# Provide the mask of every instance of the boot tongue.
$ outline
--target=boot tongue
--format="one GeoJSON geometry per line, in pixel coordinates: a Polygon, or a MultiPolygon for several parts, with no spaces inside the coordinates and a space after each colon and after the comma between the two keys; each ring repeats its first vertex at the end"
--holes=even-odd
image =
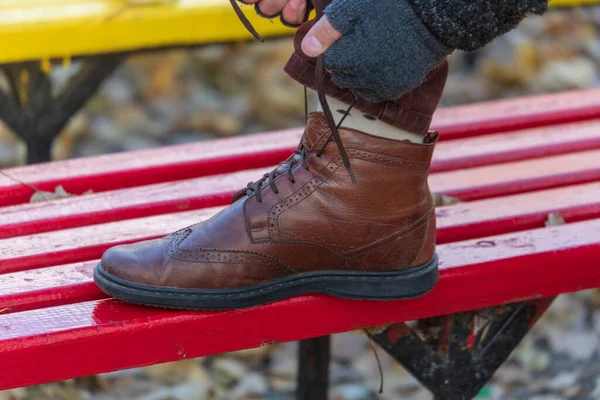
{"type": "MultiPolygon", "coordinates": [[[[291,168],[291,164],[296,164],[302,162],[302,155],[297,153],[293,153],[288,159],[275,168],[274,173],[274,177],[280,176],[282,174],[286,173],[291,168]]],[[[257,189],[258,191],[268,185],[270,181],[270,172],[256,180],[261,182],[260,183],[257,189]]],[[[233,203],[242,197],[247,194],[250,195],[251,190],[249,185],[248,187],[239,191],[234,195],[232,199],[232,203],[233,203]]]]}
{"type": "MultiPolygon", "coordinates": [[[[329,133],[326,121],[321,113],[312,113],[310,116],[306,126],[305,131],[301,139],[300,149],[301,148],[308,152],[312,150],[319,142],[319,141],[324,135],[329,133]]],[[[287,172],[290,168],[290,160],[294,165],[302,162],[302,155],[296,152],[295,152],[285,161],[278,166],[274,171],[274,176],[276,177],[287,172]]],[[[245,188],[236,193],[233,197],[232,202],[236,201],[248,193],[248,188],[245,188]]],[[[257,180],[262,180],[258,189],[261,189],[269,184],[270,177],[261,178],[257,176],[257,180]]]]}
{"type": "MultiPolygon", "coordinates": [[[[306,126],[305,131],[301,139],[301,146],[309,152],[317,143],[322,136],[329,131],[325,120],[321,113],[312,113],[310,116],[306,126]]],[[[290,159],[294,165],[302,162],[302,156],[297,153],[293,153],[290,157],[275,169],[275,177],[285,173],[290,169],[290,159]]],[[[262,184],[261,188],[269,183],[269,178],[266,178],[262,184]]]]}

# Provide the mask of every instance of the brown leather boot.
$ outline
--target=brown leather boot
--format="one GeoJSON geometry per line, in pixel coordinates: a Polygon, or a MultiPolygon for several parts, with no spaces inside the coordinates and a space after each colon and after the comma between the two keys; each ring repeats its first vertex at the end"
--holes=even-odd
{"type": "MultiPolygon", "coordinates": [[[[324,293],[344,298],[390,300],[420,296],[433,288],[438,276],[435,248],[435,218],[433,201],[427,184],[427,177],[437,134],[427,134],[432,115],[439,101],[447,76],[447,62],[432,71],[421,85],[394,101],[371,103],[356,98],[347,90],[335,87],[323,67],[323,60],[307,58],[300,50],[300,42],[314,21],[308,21],[300,27],[295,39],[296,51],[285,68],[291,77],[308,87],[317,88],[324,113],[312,113],[298,150],[275,170],[234,196],[233,204],[209,220],[174,233],[165,238],[112,248],[105,253],[94,274],[95,281],[106,293],[126,301],[149,305],[187,309],[227,309],[251,306],[309,293],[324,293]],[[336,98],[373,117],[410,132],[426,136],[424,145],[386,139],[349,129],[338,129],[326,101],[326,95],[336,98]]],[[[319,19],[330,0],[312,0],[319,19]]],[[[235,9],[246,26],[254,31],[233,0],[235,9]]]]}
{"type": "Polygon", "coordinates": [[[135,303],[185,309],[231,309],[261,304],[303,294],[322,293],[344,298],[389,300],[409,298],[425,294],[433,288],[438,276],[435,248],[435,207],[426,181],[437,134],[430,134],[431,143],[422,145],[382,138],[341,127],[339,133],[357,181],[352,183],[323,115],[315,112],[310,118],[298,150],[275,170],[236,195],[232,204],[209,220],[181,230],[164,238],[115,247],[106,252],[95,272],[95,280],[102,290],[115,297],[135,303]]]}

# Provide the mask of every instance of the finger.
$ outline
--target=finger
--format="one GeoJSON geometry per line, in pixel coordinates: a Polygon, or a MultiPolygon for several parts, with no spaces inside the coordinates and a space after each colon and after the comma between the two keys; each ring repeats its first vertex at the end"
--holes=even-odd
{"type": "Polygon", "coordinates": [[[306,0],[289,0],[285,6],[282,12],[282,17],[285,22],[292,25],[299,25],[303,23],[306,17],[306,13],[307,5],[306,0]]]}
{"type": "Polygon", "coordinates": [[[267,17],[274,17],[280,14],[284,8],[288,0],[259,0],[257,7],[261,14],[267,17]]]}
{"type": "Polygon", "coordinates": [[[310,57],[316,57],[322,54],[335,42],[342,36],[330,23],[324,15],[309,31],[303,40],[301,46],[303,52],[310,57]]]}

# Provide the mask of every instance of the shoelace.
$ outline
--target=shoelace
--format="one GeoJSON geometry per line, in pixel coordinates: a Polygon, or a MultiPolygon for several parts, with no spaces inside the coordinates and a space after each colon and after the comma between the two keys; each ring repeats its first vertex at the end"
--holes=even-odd
{"type": "Polygon", "coordinates": [[[266,174],[260,179],[257,181],[248,183],[247,188],[247,194],[249,195],[254,194],[258,202],[261,203],[262,201],[261,189],[264,183],[267,182],[272,191],[276,194],[278,194],[278,189],[276,185],[275,178],[277,176],[285,170],[287,176],[291,183],[295,183],[295,180],[292,169],[296,164],[301,163],[304,168],[308,171],[309,167],[306,159],[308,152],[303,148],[301,147],[295,151],[291,157],[286,161],[280,164],[277,168],[266,174]]]}
{"type": "MultiPolygon", "coordinates": [[[[352,182],[356,183],[356,178],[351,166],[349,158],[339,133],[339,128],[354,106],[356,101],[347,109],[337,126],[326,98],[325,91],[325,72],[323,54],[317,58],[316,69],[316,84],[318,97],[322,107],[324,116],[331,133],[329,137],[325,142],[322,148],[317,154],[318,157],[323,153],[326,146],[333,139],[336,144],[340,157],[344,165],[350,176],[352,182]]],[[[284,171],[291,182],[294,183],[293,168],[296,164],[301,163],[306,170],[310,169],[306,160],[309,152],[300,145],[299,148],[295,151],[291,157],[277,168],[265,175],[257,181],[248,183],[247,190],[248,195],[254,194],[258,202],[262,202],[262,197],[260,191],[263,185],[267,182],[272,191],[277,194],[278,190],[274,178],[284,171]]],[[[236,14],[248,31],[259,41],[264,42],[262,38],[258,33],[244,14],[237,2],[239,0],[229,0],[236,14]]],[[[307,91],[305,86],[304,90],[305,104],[305,124],[308,120],[308,108],[307,91]]]]}
{"type": "MultiPolygon", "coordinates": [[[[275,180],[276,176],[285,173],[291,183],[295,183],[295,179],[293,173],[293,167],[298,164],[302,164],[304,169],[309,170],[309,166],[306,159],[309,154],[309,151],[305,149],[301,143],[298,149],[294,152],[290,158],[282,163],[275,169],[270,172],[265,174],[262,178],[255,182],[248,183],[247,188],[247,194],[250,195],[254,194],[256,196],[256,200],[260,203],[262,202],[262,197],[260,189],[267,181],[269,186],[274,193],[278,195],[278,189],[275,180]]],[[[337,131],[355,105],[356,100],[347,110],[337,125],[334,125],[337,131]]],[[[327,145],[331,140],[333,136],[332,134],[324,143],[320,150],[315,155],[320,158],[327,145]]],[[[308,120],[308,111],[306,87],[305,90],[305,124],[308,120]]]]}
{"type": "MultiPolygon", "coordinates": [[[[356,181],[347,153],[343,145],[339,132],[339,128],[355,105],[356,100],[350,105],[337,125],[334,118],[326,98],[324,86],[325,71],[323,61],[323,55],[317,58],[316,71],[316,82],[318,97],[323,109],[323,113],[327,123],[332,133],[317,154],[319,158],[332,138],[337,146],[339,154],[354,184],[356,181]]],[[[279,167],[266,174],[259,181],[247,183],[247,195],[255,194],[257,201],[262,203],[261,188],[266,181],[273,192],[277,194],[278,190],[275,181],[275,177],[279,175],[277,171],[284,170],[290,182],[295,183],[295,179],[293,173],[293,167],[300,162],[307,171],[309,168],[306,158],[309,153],[300,142],[299,147],[288,160],[280,164],[279,167]]],[[[244,14],[237,3],[238,0],[229,0],[238,17],[249,32],[257,39],[262,42],[264,41],[244,14]]],[[[376,359],[380,376],[380,384],[379,393],[383,393],[384,378],[381,363],[375,346],[367,331],[364,331],[368,339],[376,359]]],[[[304,88],[305,125],[308,121],[308,101],[307,88],[304,88]]]]}
{"type": "Polygon", "coordinates": [[[255,38],[261,42],[264,42],[264,40],[258,33],[254,28],[250,22],[246,17],[240,7],[237,3],[237,0],[229,0],[236,14],[245,27],[255,38]]]}

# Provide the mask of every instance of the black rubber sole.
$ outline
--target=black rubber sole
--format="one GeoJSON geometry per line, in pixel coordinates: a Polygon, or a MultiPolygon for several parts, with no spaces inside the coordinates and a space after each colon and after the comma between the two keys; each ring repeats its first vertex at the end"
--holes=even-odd
{"type": "Polygon", "coordinates": [[[419,297],[433,289],[438,279],[438,259],[435,255],[428,263],[402,271],[369,273],[365,272],[327,271],[299,274],[258,285],[234,289],[215,290],[185,289],[147,285],[127,281],[106,273],[99,264],[94,271],[94,279],[99,288],[109,295],[127,302],[151,306],[191,310],[218,310],[237,309],[264,304],[300,295],[320,293],[342,298],[366,300],[395,300],[419,297]]]}

